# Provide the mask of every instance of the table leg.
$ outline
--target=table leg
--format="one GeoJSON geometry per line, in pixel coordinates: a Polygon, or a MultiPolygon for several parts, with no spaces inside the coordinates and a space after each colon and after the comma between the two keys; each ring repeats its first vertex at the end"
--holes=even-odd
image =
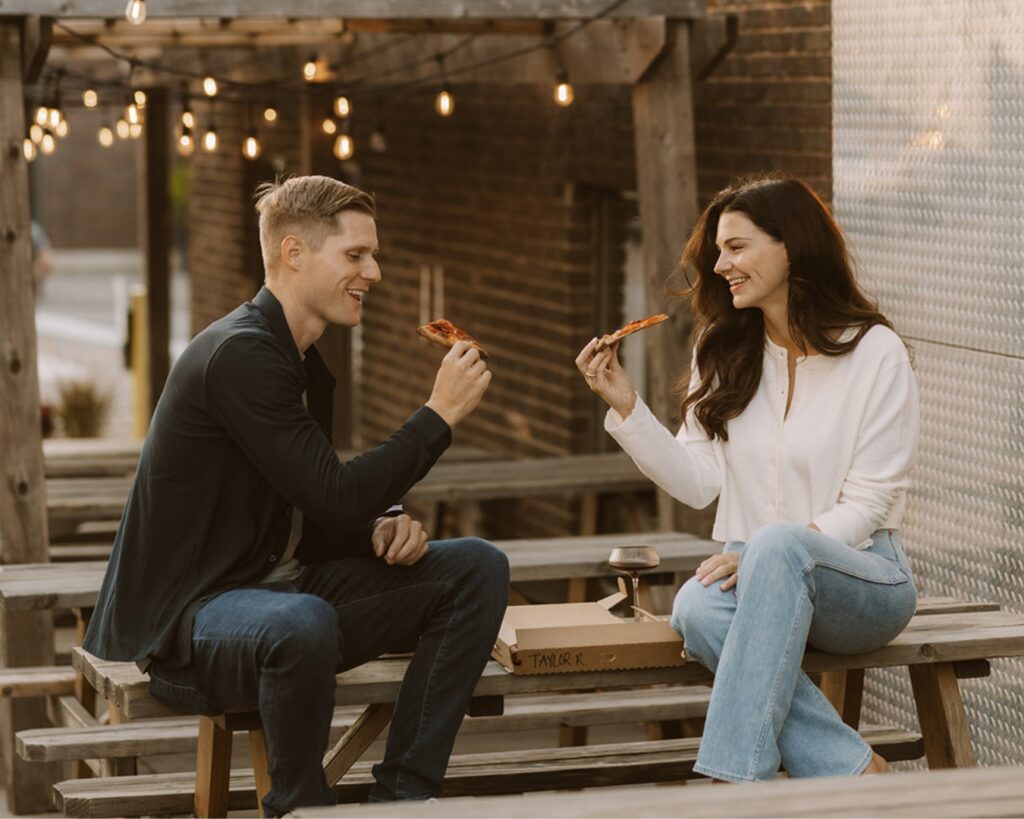
{"type": "Polygon", "coordinates": [[[231,747],[232,743],[232,731],[224,723],[207,716],[200,716],[197,752],[195,795],[195,811],[197,817],[226,817],[228,808],[231,747]]]}
{"type": "Polygon", "coordinates": [[[372,704],[361,714],[324,758],[325,777],[329,786],[333,787],[360,757],[369,746],[381,733],[391,720],[395,703],[372,704]]]}
{"type": "Polygon", "coordinates": [[[864,675],[864,669],[852,669],[843,671],[825,672],[821,674],[820,687],[822,691],[833,705],[845,723],[855,729],[859,729],[863,695],[864,675]]]}
{"type": "Polygon", "coordinates": [[[966,715],[953,663],[937,663],[925,665],[910,665],[909,670],[927,761],[930,768],[974,767],[976,762],[970,739],[966,715]]]}

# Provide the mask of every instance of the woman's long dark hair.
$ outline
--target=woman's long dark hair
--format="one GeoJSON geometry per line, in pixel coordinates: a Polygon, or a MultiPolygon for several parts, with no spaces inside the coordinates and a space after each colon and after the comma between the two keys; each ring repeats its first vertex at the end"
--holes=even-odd
{"type": "Polygon", "coordinates": [[[851,352],[870,328],[877,324],[892,326],[857,285],[843,235],[826,205],[804,182],[788,176],[774,175],[742,180],[719,192],[703,212],[685,248],[681,263],[689,288],[673,295],[689,298],[695,321],[696,363],[701,382],[689,393],[690,374],[678,380],[673,391],[681,399],[680,414],[685,423],[690,408],[709,437],[728,440],[727,421],[738,416],[753,398],[762,376],[765,330],[763,312],[758,308],[735,309],[727,282],[713,270],[719,254],[716,244],[719,218],[725,212],[741,212],[772,239],[783,243],[789,260],[788,299],[789,332],[793,341],[805,351],[810,347],[825,355],[838,356],[851,352]],[[857,327],[857,335],[844,342],[838,339],[848,327],[857,327]]]}

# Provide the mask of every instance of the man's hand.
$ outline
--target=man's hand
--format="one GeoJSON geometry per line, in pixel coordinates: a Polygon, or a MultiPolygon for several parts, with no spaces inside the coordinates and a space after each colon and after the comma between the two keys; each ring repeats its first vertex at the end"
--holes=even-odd
{"type": "Polygon", "coordinates": [[[444,357],[438,372],[431,396],[426,405],[442,417],[452,428],[475,409],[489,385],[492,375],[477,351],[468,342],[458,341],[444,357]]]}
{"type": "Polygon", "coordinates": [[[711,556],[700,564],[696,572],[696,576],[705,587],[720,579],[726,578],[720,585],[720,590],[724,592],[734,587],[737,583],[741,552],[728,552],[711,556]]]}
{"type": "Polygon", "coordinates": [[[380,520],[372,533],[371,540],[376,556],[381,557],[389,564],[412,565],[419,561],[428,551],[427,536],[420,522],[414,520],[405,514],[394,517],[387,517],[380,520]]]}

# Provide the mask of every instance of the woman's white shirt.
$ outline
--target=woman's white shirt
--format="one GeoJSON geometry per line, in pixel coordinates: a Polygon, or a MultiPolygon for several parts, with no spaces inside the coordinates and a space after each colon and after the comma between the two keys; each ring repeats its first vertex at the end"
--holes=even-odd
{"type": "MultiPolygon", "coordinates": [[[[720,498],[712,537],[720,542],[747,541],[758,528],[773,522],[814,523],[828,537],[861,549],[870,544],[870,534],[880,528],[898,528],[903,516],[909,472],[915,456],[919,427],[918,391],[906,348],[898,336],[884,325],[873,326],[851,353],[838,357],[819,355],[797,358],[792,402],[787,416],[788,353],[766,337],[762,378],[755,395],[741,414],[727,423],[729,441],[710,440],[691,413],[675,437],[640,399],[627,419],[610,409],[604,426],[643,473],[673,497],[694,508],[703,508],[720,498]]],[[[695,366],[690,390],[700,382],[695,366]]]]}

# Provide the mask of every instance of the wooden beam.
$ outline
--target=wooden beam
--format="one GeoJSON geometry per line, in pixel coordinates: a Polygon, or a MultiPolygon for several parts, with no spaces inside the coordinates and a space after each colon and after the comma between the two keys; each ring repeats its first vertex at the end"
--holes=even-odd
{"type": "Polygon", "coordinates": [[[170,128],[168,93],[165,88],[152,88],[147,91],[144,134],[144,196],[139,198],[144,204],[143,234],[142,241],[145,263],[147,325],[149,334],[148,355],[148,416],[152,415],[169,372],[170,310],[170,255],[172,236],[172,227],[168,167],[170,128]]]}
{"type": "Polygon", "coordinates": [[[22,48],[23,80],[25,84],[33,84],[38,80],[46,61],[52,41],[53,25],[52,18],[30,17],[24,19],[22,48]]]}
{"type": "Polygon", "coordinates": [[[691,29],[691,71],[695,82],[705,79],[734,47],[738,36],[739,23],[737,14],[721,14],[694,20],[691,29]]]}
{"type": "MultiPolygon", "coordinates": [[[[302,3],[282,3],[277,0],[161,0],[150,3],[149,19],[184,17],[299,19],[303,18],[334,17],[361,19],[542,19],[546,20],[591,18],[608,7],[608,0],[442,0],[306,0],[302,3]]],[[[121,0],[1,0],[0,16],[44,15],[65,18],[123,18],[125,3],[121,0]]],[[[608,17],[622,19],[658,16],[689,18],[703,16],[706,0],[631,0],[611,12],[608,17]]]]}
{"type": "MultiPolygon", "coordinates": [[[[0,563],[46,562],[48,538],[41,433],[34,288],[31,260],[28,172],[21,148],[24,135],[23,100],[22,21],[0,19],[0,454],[0,563]]],[[[19,730],[46,725],[47,712],[45,699],[7,700],[0,707],[0,722],[9,809],[16,814],[52,810],[52,787],[58,767],[24,762],[15,752],[14,735],[19,730]]],[[[0,667],[53,665],[54,659],[52,615],[48,613],[0,614],[0,667]]]]}
{"type": "MultiPolygon", "coordinates": [[[[646,334],[649,376],[648,403],[655,415],[664,423],[670,423],[675,415],[674,400],[670,394],[673,381],[687,367],[692,319],[687,309],[669,306],[668,287],[670,279],[677,269],[680,252],[697,218],[697,189],[689,23],[673,21],[668,23],[666,48],[652,67],[633,88],[633,100],[636,162],[648,313],[668,311],[674,316],[666,328],[646,334]]],[[[658,491],[659,528],[672,530],[677,522],[672,518],[676,506],[665,493],[658,491]]]]}

